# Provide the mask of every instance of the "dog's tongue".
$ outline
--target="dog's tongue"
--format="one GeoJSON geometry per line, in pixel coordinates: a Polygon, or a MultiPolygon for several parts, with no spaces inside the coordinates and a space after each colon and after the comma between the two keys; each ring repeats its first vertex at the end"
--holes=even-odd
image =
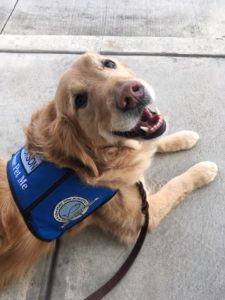
{"type": "Polygon", "coordinates": [[[146,107],[143,112],[139,121],[136,127],[137,129],[141,129],[143,131],[147,133],[151,133],[156,131],[160,126],[162,124],[163,120],[162,116],[160,114],[159,110],[155,107],[146,107]]]}
{"type": "Polygon", "coordinates": [[[158,109],[156,108],[153,110],[149,108],[145,108],[142,115],[140,120],[139,122],[144,125],[145,124],[154,125],[158,120],[158,118],[160,114],[158,109]]]}

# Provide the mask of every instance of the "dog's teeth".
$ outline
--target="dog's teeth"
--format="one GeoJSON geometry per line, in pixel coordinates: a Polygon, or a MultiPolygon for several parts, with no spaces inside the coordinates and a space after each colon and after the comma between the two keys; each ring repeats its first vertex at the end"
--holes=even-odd
{"type": "Polygon", "coordinates": [[[145,132],[148,132],[149,131],[148,127],[142,126],[139,128],[145,132]]]}
{"type": "Polygon", "coordinates": [[[158,108],[156,106],[155,111],[155,113],[156,115],[160,115],[161,114],[158,108]]]}

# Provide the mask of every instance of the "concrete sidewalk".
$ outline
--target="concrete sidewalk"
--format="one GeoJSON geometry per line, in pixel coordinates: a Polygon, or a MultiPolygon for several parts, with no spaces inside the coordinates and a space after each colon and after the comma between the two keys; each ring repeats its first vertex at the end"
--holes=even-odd
{"type": "MultiPolygon", "coordinates": [[[[207,2],[204,6],[201,0],[191,4],[180,4],[176,1],[160,1],[152,3],[149,14],[154,11],[155,15],[162,13],[160,20],[152,19],[151,30],[144,33],[149,37],[73,36],[64,36],[73,29],[73,34],[91,34],[90,27],[73,23],[67,23],[78,15],[81,19],[82,5],[74,1],[68,1],[74,9],[66,10],[67,6],[59,1],[51,1],[52,9],[44,18],[47,2],[42,0],[38,5],[35,1],[5,1],[0,2],[0,27],[4,29],[0,39],[0,135],[1,141],[0,156],[8,155],[24,143],[23,128],[27,123],[33,111],[52,98],[59,78],[64,70],[71,64],[78,54],[84,51],[99,51],[112,54],[133,68],[138,75],[153,85],[156,92],[158,105],[169,121],[169,133],[185,129],[197,130],[201,138],[197,146],[193,150],[167,155],[158,155],[153,163],[153,167],[147,175],[148,180],[165,181],[179,174],[195,163],[205,160],[217,162],[220,171],[215,181],[205,188],[194,193],[168,216],[155,232],[148,236],[143,249],[131,270],[119,285],[104,299],[143,300],[221,300],[225,299],[225,225],[224,192],[225,162],[224,158],[225,138],[225,67],[224,14],[224,1],[207,2]],[[201,24],[202,29],[193,32],[184,30],[180,22],[176,28],[177,19],[170,18],[170,31],[163,22],[166,13],[168,20],[172,9],[180,19],[182,15],[194,17],[189,24],[201,24]],[[155,23],[160,24],[160,32],[167,37],[155,37],[160,33],[155,28],[155,23]],[[50,22],[46,25],[48,15],[50,22]]],[[[73,240],[60,239],[56,252],[48,257],[27,274],[25,278],[9,286],[0,293],[0,300],[34,300],[80,300],[91,293],[115,272],[131,250],[111,238],[96,230],[89,230],[73,240]]],[[[97,19],[93,12],[102,7],[97,24],[101,23],[106,10],[109,15],[114,13],[101,2],[88,1],[89,18],[97,19]]],[[[125,21],[118,24],[121,28],[121,33],[127,36],[130,27],[139,25],[128,17],[131,12],[125,12],[125,21]]],[[[110,17],[106,21],[105,33],[115,32],[115,25],[110,17]]],[[[143,11],[147,4],[141,1],[137,17],[141,20],[143,11]]],[[[114,19],[118,20],[118,14],[123,12],[124,0],[115,13],[114,19]]],[[[127,5],[134,7],[134,1],[128,0],[127,5]]],[[[100,29],[96,28],[92,31],[101,35],[100,29]]]]}
{"type": "Polygon", "coordinates": [[[157,1],[151,0],[139,0],[138,2],[134,0],[116,0],[112,1],[100,0],[86,0],[80,1],[68,0],[64,1],[56,0],[37,0],[1,0],[0,7],[0,25],[7,23],[3,31],[4,34],[20,34],[31,35],[35,34],[42,35],[77,35],[118,36],[137,36],[168,37],[221,38],[225,36],[224,28],[225,16],[225,2],[222,0],[213,0],[209,1],[201,0],[191,1],[169,0],[171,1],[161,0],[157,1]],[[14,7],[15,9],[7,21],[8,15],[14,7]]]}

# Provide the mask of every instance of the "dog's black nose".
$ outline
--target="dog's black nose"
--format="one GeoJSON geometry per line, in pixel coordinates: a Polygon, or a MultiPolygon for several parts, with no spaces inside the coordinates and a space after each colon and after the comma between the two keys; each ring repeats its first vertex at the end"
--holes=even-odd
{"type": "Polygon", "coordinates": [[[117,95],[116,100],[117,107],[124,111],[127,110],[136,108],[141,102],[143,100],[144,96],[144,86],[138,81],[134,80],[130,80],[125,82],[119,87],[117,95]]]}

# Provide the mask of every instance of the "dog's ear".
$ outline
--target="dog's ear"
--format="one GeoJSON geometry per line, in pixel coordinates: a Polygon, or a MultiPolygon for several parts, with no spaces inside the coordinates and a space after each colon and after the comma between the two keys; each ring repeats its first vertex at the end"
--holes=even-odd
{"type": "Polygon", "coordinates": [[[91,175],[96,177],[99,176],[99,171],[95,161],[94,147],[92,143],[86,136],[84,132],[80,127],[76,119],[70,120],[68,116],[61,115],[56,118],[52,123],[49,130],[50,136],[49,144],[51,144],[52,154],[54,153],[55,158],[60,162],[67,165],[71,168],[83,167],[91,175]]]}
{"type": "Polygon", "coordinates": [[[27,146],[30,151],[34,151],[38,153],[48,160],[62,167],[66,167],[74,169],[76,171],[80,171],[82,175],[85,173],[92,177],[96,177],[100,175],[100,167],[97,167],[94,145],[92,143],[87,137],[79,125],[75,118],[70,119],[69,117],[61,113],[57,114],[54,102],[50,102],[47,106],[33,114],[30,125],[26,129],[27,146]]]}

